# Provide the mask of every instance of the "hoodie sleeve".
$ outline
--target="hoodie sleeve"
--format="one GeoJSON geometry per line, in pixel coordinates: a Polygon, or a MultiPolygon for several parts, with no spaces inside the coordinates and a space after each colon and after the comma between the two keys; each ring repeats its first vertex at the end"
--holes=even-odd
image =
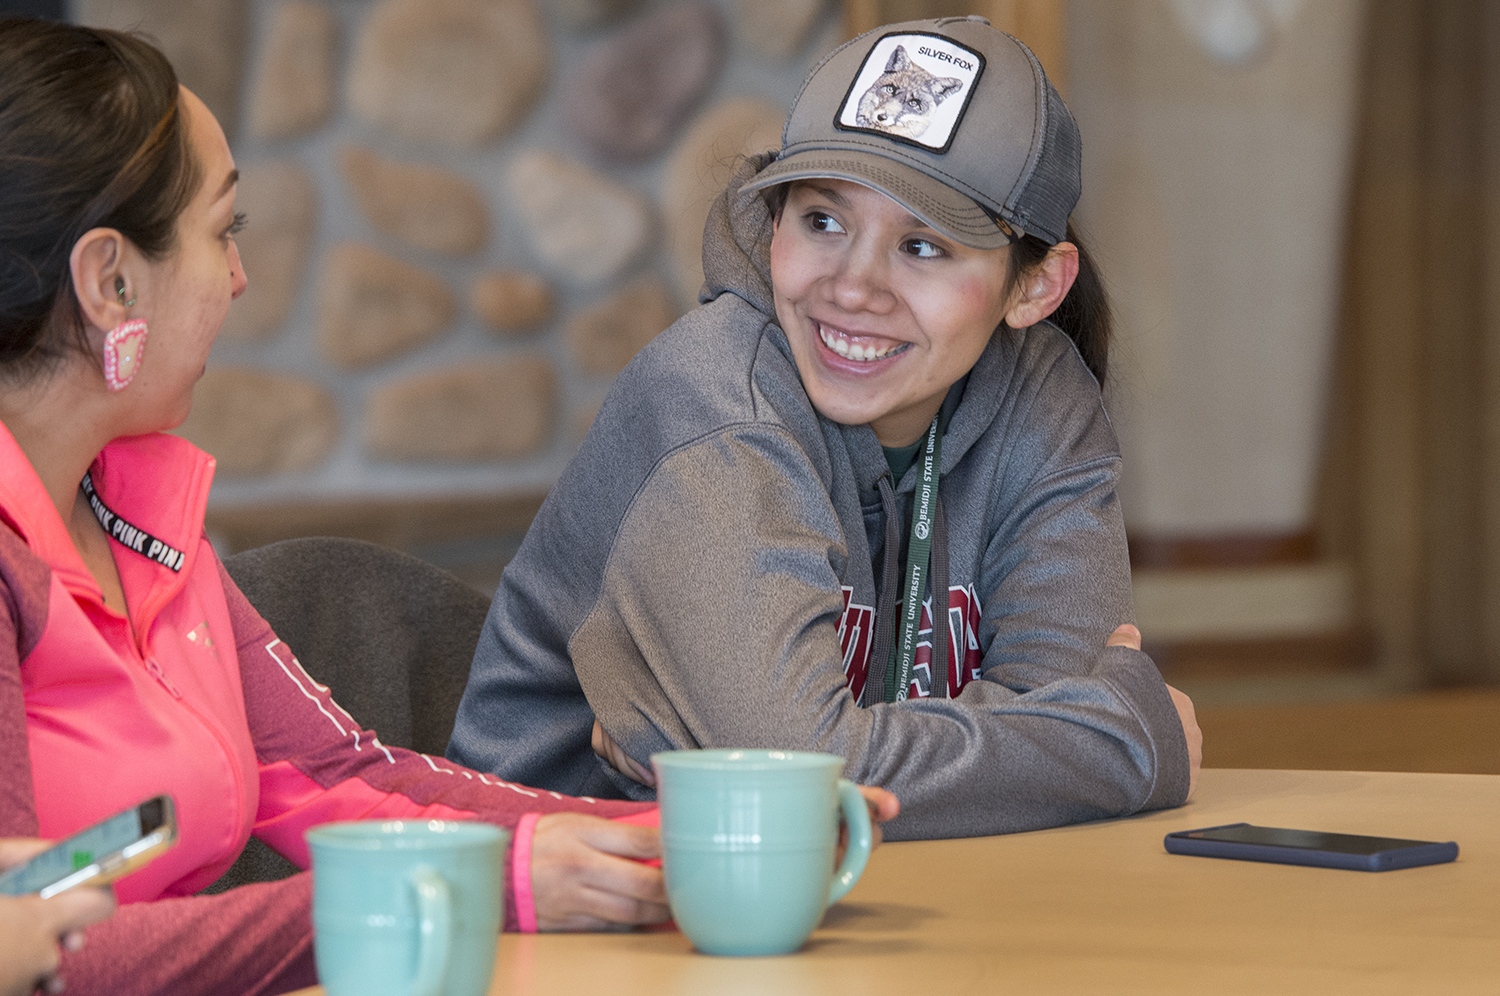
{"type": "Polygon", "coordinates": [[[965,685],[958,701],[982,708],[1029,710],[1032,716],[1070,721],[1077,727],[1053,738],[1037,727],[1035,770],[1045,776],[1015,787],[1043,806],[1046,798],[1108,801],[1119,813],[1176,806],[1185,802],[1188,788],[1188,753],[1179,717],[1154,662],[1141,651],[1104,645],[1116,626],[1134,620],[1128,561],[1116,490],[1120,459],[1108,456],[1044,474],[1028,486],[990,538],[981,575],[991,583],[980,594],[983,607],[982,633],[987,630],[981,680],[965,685]]]}
{"type": "MultiPolygon", "coordinates": [[[[842,609],[837,565],[845,555],[837,516],[826,493],[805,483],[817,477],[804,452],[784,429],[760,425],[734,427],[665,458],[633,501],[609,559],[599,601],[569,645],[580,681],[606,730],[637,760],[663,748],[760,747],[825,751],[846,757],[846,777],[893,790],[902,801],[902,815],[885,829],[891,839],[969,836],[1026,830],[1130,813],[1149,805],[1177,805],[1186,794],[1186,748],[1176,716],[1150,658],[1125,650],[1080,652],[1059,668],[970,683],[958,699],[923,699],[859,709],[847,689],[836,628],[842,609]]],[[[1113,499],[1113,467],[1080,469],[1078,482],[1043,482],[1022,518],[1038,536],[1056,528],[1064,545],[1076,552],[1088,544],[1063,521],[1069,508],[1113,499]]],[[[1069,562],[1052,562],[1058,588],[1068,585],[1069,562]]],[[[1033,555],[1049,563],[1057,551],[1038,542],[1033,555]]],[[[1038,588],[1033,597],[1044,603],[1054,594],[1038,588]]]]}

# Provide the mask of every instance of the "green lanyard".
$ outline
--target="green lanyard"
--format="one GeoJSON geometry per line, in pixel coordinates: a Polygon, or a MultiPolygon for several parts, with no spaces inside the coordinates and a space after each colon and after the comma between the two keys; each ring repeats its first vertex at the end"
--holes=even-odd
{"type": "Polygon", "coordinates": [[[899,635],[889,670],[885,693],[887,701],[901,701],[907,698],[915,656],[922,603],[927,580],[939,482],[941,441],[939,433],[939,418],[935,417],[929,428],[922,459],[922,468],[914,496],[899,635]]]}

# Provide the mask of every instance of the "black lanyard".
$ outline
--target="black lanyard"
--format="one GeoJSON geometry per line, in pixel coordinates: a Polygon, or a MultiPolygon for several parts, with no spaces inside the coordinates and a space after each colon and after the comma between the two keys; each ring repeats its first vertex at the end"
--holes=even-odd
{"type": "Polygon", "coordinates": [[[180,572],[185,560],[184,553],[125,520],[109,509],[97,493],[91,479],[91,474],[86,472],[81,482],[82,489],[94,514],[107,535],[122,545],[176,572],[180,572]]]}
{"type": "MultiPolygon", "coordinates": [[[[901,701],[907,698],[915,655],[924,592],[927,582],[940,474],[941,438],[939,431],[939,417],[935,417],[929,428],[922,458],[922,467],[914,495],[899,634],[892,663],[893,680],[888,682],[885,691],[886,701],[901,701]]],[[[934,640],[938,630],[934,626],[934,640]]]]}

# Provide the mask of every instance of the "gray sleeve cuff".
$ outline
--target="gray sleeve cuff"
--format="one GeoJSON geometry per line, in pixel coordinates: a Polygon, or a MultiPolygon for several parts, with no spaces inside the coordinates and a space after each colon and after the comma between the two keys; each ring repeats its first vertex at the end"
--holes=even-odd
{"type": "Polygon", "coordinates": [[[1099,658],[1094,675],[1109,682],[1140,721],[1154,761],[1154,777],[1149,784],[1147,795],[1137,807],[1138,811],[1176,807],[1186,803],[1190,782],[1190,766],[1186,739],[1178,713],[1159,671],[1150,657],[1142,652],[1125,647],[1105,647],[1099,658]]]}

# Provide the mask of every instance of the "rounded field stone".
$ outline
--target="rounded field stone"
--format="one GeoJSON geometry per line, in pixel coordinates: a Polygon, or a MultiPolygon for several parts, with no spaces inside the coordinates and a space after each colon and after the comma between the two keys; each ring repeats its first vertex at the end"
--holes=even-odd
{"type": "Polygon", "coordinates": [[[260,475],[306,470],[323,462],[337,443],[340,432],[336,401],[331,393],[319,385],[296,377],[247,368],[211,367],[195,386],[192,412],[177,433],[216,457],[218,474],[225,476],[260,475]]]}
{"type": "Polygon", "coordinates": [[[622,162],[635,162],[654,157],[672,141],[674,134],[717,79],[725,60],[724,34],[717,10],[708,3],[692,2],[666,6],[647,14],[597,46],[585,59],[563,94],[563,113],[571,128],[599,155],[622,162]]]}
{"type": "Polygon", "coordinates": [[[295,136],[325,125],[333,110],[338,22],[336,14],[325,6],[303,0],[283,0],[272,8],[266,37],[255,74],[256,84],[250,100],[249,127],[253,135],[271,139],[295,136]]]}
{"type": "Polygon", "coordinates": [[[524,457],[543,449],[554,434],[557,404],[556,375],[550,362],[539,355],[467,363],[418,375],[376,389],[370,396],[365,438],[367,449],[375,457],[393,460],[475,462],[524,457]]]}
{"type": "Polygon", "coordinates": [[[534,329],[548,322],[555,312],[555,296],[546,281],[536,274],[508,271],[499,271],[483,276],[474,283],[471,293],[471,303],[474,310],[490,329],[500,332],[514,332],[534,329]]]}
{"type": "Polygon", "coordinates": [[[551,60],[550,44],[541,15],[532,0],[384,0],[373,9],[354,47],[348,82],[349,103],[358,116],[405,139],[478,146],[504,135],[524,118],[544,88],[551,60]]]}
{"type": "Polygon", "coordinates": [[[71,15],[76,23],[119,30],[144,32],[170,61],[181,84],[194,92],[211,110],[231,140],[236,130],[249,5],[242,0],[73,0],[71,15]]]}
{"type": "Polygon", "coordinates": [[[431,341],[453,320],[457,306],[447,284],[438,276],[357,243],[343,243],[330,250],[325,265],[320,306],[320,348],[327,359],[349,369],[370,366],[431,341]]]}
{"type": "Polygon", "coordinates": [[[754,53],[772,58],[785,59],[798,52],[807,41],[810,31],[826,8],[826,0],[734,0],[735,36],[754,53]]]}
{"type": "Polygon", "coordinates": [[[592,374],[613,375],[625,367],[638,351],[681,316],[670,294],[660,281],[643,277],[596,305],[577,314],[568,326],[566,337],[571,354],[583,370],[592,374]]]}
{"type": "Polygon", "coordinates": [[[548,270],[569,285],[590,286],[611,280],[641,253],[653,226],[649,202],[640,194],[583,165],[543,150],[529,149],[517,155],[508,176],[510,198],[527,231],[529,243],[548,270]]]}
{"type": "Polygon", "coordinates": [[[250,222],[235,238],[248,282],[247,291],[232,304],[221,335],[229,340],[256,340],[269,336],[285,323],[305,273],[317,215],[316,191],[310,172],[300,164],[291,161],[253,162],[242,166],[236,197],[236,209],[245,213],[250,222]]]}
{"type": "Polygon", "coordinates": [[[472,254],[484,246],[488,233],[488,211],[479,188],[464,177],[442,169],[390,161],[364,148],[350,146],[340,151],[339,164],[362,210],[375,227],[417,248],[457,256],[472,254]]]}
{"type": "Polygon", "coordinates": [[[782,110],[758,98],[735,98],[712,107],[696,121],[668,160],[663,186],[663,214],[671,253],[672,273],[680,302],[694,304],[703,281],[702,248],[704,224],[713,201],[722,194],[742,156],[781,147],[782,110]]]}

